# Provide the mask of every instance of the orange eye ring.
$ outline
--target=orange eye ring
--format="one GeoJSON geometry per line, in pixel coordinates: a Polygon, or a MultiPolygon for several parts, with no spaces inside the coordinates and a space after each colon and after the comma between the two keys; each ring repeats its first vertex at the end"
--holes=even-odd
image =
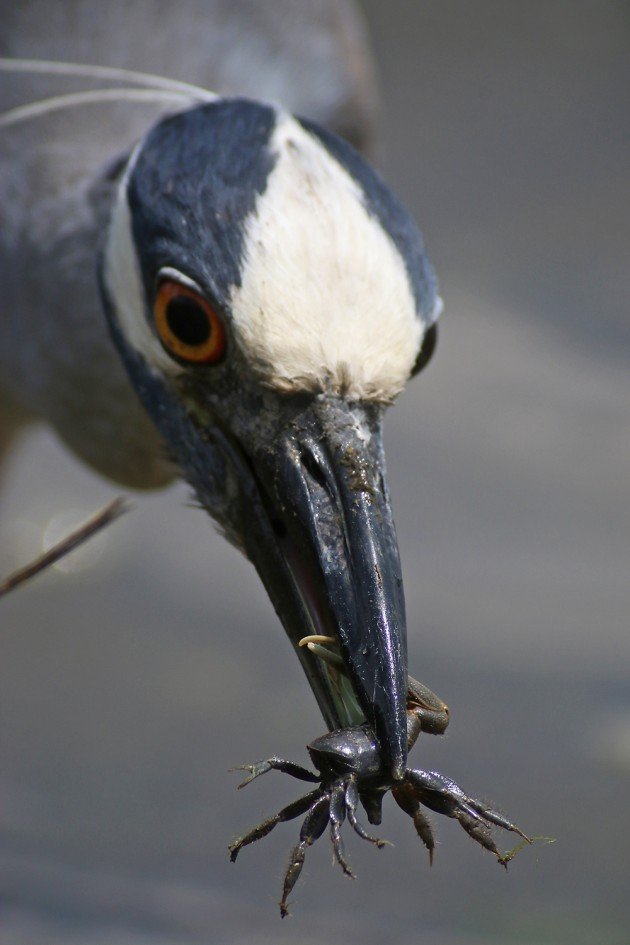
{"type": "Polygon", "coordinates": [[[166,279],[159,284],[154,304],[154,315],[156,327],[160,341],[167,352],[179,361],[190,364],[203,365],[215,364],[221,360],[225,351],[225,330],[222,320],[206,299],[193,289],[174,280],[166,279]]]}

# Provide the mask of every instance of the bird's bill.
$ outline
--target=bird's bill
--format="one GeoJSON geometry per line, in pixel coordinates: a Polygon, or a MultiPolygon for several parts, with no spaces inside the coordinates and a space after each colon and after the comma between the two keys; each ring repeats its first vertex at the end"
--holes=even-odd
{"type": "Polygon", "coordinates": [[[256,482],[257,501],[244,516],[243,529],[247,553],[258,570],[278,614],[298,653],[329,728],[338,728],[367,721],[376,732],[384,762],[395,778],[402,777],[406,761],[406,713],[407,665],[405,608],[398,548],[386,483],[379,409],[371,405],[352,405],[340,399],[322,397],[301,409],[279,435],[250,457],[250,477],[256,482]],[[298,644],[309,633],[335,639],[342,669],[298,644]]]}

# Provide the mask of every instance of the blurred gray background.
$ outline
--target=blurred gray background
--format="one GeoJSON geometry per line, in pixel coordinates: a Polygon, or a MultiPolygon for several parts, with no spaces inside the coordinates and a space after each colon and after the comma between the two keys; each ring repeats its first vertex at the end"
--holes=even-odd
{"type": "MultiPolygon", "coordinates": [[[[277,912],[281,875],[298,826],[285,825],[229,865],[227,841],[296,796],[300,784],[272,775],[237,794],[230,766],[274,753],[304,762],[306,742],[323,731],[313,699],[252,568],[215,534],[204,514],[187,507],[185,488],[134,500],[135,511],[74,559],[3,601],[0,646],[1,769],[0,774],[0,939],[4,945],[218,943],[417,943],[421,945],[629,943],[630,719],[630,512],[630,322],[627,309],[629,7],[620,0],[548,0],[544,2],[365,0],[365,8],[382,80],[383,170],[423,228],[446,304],[436,360],[400,399],[386,421],[389,471],[406,578],[411,672],[449,701],[453,718],[447,738],[420,741],[411,758],[416,765],[441,770],[499,805],[528,832],[558,839],[522,852],[506,874],[451,821],[436,822],[439,844],[432,870],[407,818],[388,800],[380,833],[397,844],[380,852],[348,836],[348,848],[359,879],[351,884],[332,865],[325,840],[310,851],[290,919],[281,924],[277,912]]],[[[78,465],[44,432],[32,432],[18,446],[3,480],[0,574],[29,559],[49,539],[116,493],[78,465]]]]}

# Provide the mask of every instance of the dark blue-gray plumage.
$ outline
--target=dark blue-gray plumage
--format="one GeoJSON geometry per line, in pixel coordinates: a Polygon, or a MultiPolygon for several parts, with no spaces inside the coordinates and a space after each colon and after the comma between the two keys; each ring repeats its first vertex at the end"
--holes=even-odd
{"type": "Polygon", "coordinates": [[[147,296],[153,292],[155,275],[159,268],[176,258],[181,268],[198,281],[223,308],[227,307],[231,288],[240,283],[245,221],[252,212],[259,194],[264,191],[275,160],[268,145],[275,121],[275,112],[270,106],[236,98],[197,107],[161,121],[143,142],[129,181],[129,202],[132,213],[134,240],[137,247],[147,296]]]}

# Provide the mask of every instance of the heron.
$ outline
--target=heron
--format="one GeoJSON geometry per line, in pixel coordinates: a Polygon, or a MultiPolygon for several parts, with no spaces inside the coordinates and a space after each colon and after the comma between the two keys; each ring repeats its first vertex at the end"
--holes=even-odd
{"type": "Polygon", "coordinates": [[[156,0],[132,4],[69,0],[56,6],[34,0],[3,14],[2,65],[11,79],[0,122],[0,275],[3,303],[0,351],[0,405],[5,445],[19,425],[35,418],[47,421],[74,453],[105,476],[131,487],[154,488],[182,476],[222,533],[251,560],[295,649],[330,732],[367,725],[383,783],[402,784],[407,768],[409,688],[404,593],[382,441],[383,415],[410,379],[426,366],[435,348],[441,301],[419,230],[397,198],[359,151],[369,148],[374,108],[373,74],[358,14],[350,3],[292,0],[189,3],[183,7],[156,0]],[[333,641],[334,657],[323,658],[316,645],[299,646],[305,639],[333,641]],[[142,55],[147,24],[157,24],[160,38],[142,55]],[[150,53],[178,78],[156,78],[150,53]]]}

